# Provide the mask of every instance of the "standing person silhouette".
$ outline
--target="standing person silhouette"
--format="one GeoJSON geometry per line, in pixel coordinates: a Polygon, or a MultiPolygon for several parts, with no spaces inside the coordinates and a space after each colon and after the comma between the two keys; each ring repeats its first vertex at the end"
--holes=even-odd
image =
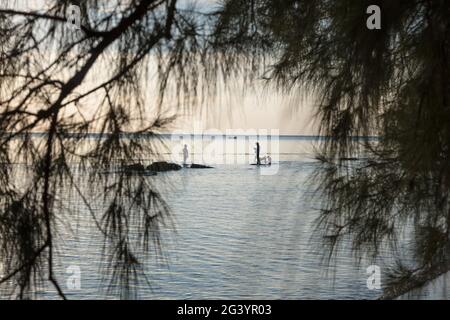
{"type": "Polygon", "coordinates": [[[186,144],[185,143],[183,150],[183,165],[186,166],[187,166],[187,160],[189,156],[189,152],[186,144]]]}
{"type": "Polygon", "coordinates": [[[256,155],[257,165],[261,165],[260,156],[260,147],[259,142],[256,142],[256,155]]]}

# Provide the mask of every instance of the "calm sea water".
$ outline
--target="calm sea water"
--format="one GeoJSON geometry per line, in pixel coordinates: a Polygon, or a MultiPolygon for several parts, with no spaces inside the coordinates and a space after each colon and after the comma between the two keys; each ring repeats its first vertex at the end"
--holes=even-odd
{"type": "MultiPolygon", "coordinates": [[[[357,265],[348,250],[344,249],[332,268],[322,264],[323,252],[320,247],[319,235],[314,234],[314,221],[317,217],[320,200],[312,196],[315,182],[308,178],[318,164],[313,158],[314,138],[281,138],[278,154],[271,153],[278,166],[277,175],[262,175],[260,168],[249,165],[252,155],[247,156],[247,162],[239,160],[234,164],[217,164],[214,169],[202,170],[192,170],[186,169],[150,177],[161,192],[170,206],[174,223],[162,229],[162,240],[163,258],[158,258],[153,254],[146,258],[144,266],[149,282],[142,281],[137,286],[139,299],[373,299],[379,295],[380,291],[368,289],[366,283],[368,262],[362,261],[357,265]]],[[[97,232],[81,199],[73,196],[67,205],[79,213],[68,216],[61,224],[63,232],[59,234],[59,242],[57,262],[55,267],[57,276],[69,298],[88,299],[117,298],[117,294],[107,293],[108,283],[100,271],[110,268],[101,256],[103,241],[102,236],[97,232]],[[70,279],[79,269],[81,280],[79,289],[70,288],[70,279]]],[[[53,289],[44,287],[38,292],[38,296],[44,299],[57,297],[53,289]]],[[[96,203],[95,207],[101,211],[103,203],[96,203]]]]}

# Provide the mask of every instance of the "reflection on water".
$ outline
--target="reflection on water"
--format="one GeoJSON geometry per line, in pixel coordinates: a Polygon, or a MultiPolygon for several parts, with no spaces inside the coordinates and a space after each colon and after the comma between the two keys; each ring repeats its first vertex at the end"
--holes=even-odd
{"type": "MultiPolygon", "coordinates": [[[[140,299],[213,299],[217,298],[240,299],[285,299],[334,298],[369,299],[376,298],[380,292],[368,290],[366,285],[368,264],[363,261],[357,267],[349,255],[339,257],[335,268],[329,272],[321,264],[322,253],[318,244],[318,238],[313,232],[313,224],[317,214],[318,200],[313,200],[311,182],[308,177],[317,164],[312,158],[309,143],[290,142],[290,154],[281,156],[278,174],[271,176],[261,176],[257,167],[244,164],[220,165],[210,170],[184,170],[150,177],[163,193],[172,210],[176,232],[170,225],[162,231],[164,257],[158,259],[152,254],[147,257],[145,266],[149,279],[138,283],[140,299]]],[[[58,257],[56,263],[56,273],[69,298],[86,299],[115,298],[106,291],[108,283],[98,271],[109,267],[101,258],[103,238],[94,228],[82,200],[72,194],[66,206],[72,210],[59,223],[65,226],[59,237],[58,257]],[[78,266],[81,272],[81,289],[70,289],[70,266],[78,266]]],[[[44,288],[38,293],[40,298],[55,298],[56,294],[52,288],[44,288]]],[[[93,209],[99,212],[104,210],[102,201],[93,201],[93,209]]]]}
{"type": "Polygon", "coordinates": [[[313,221],[316,216],[308,189],[307,177],[315,165],[311,161],[281,162],[278,176],[260,176],[257,169],[244,166],[222,167],[212,172],[183,172],[180,176],[172,175],[175,191],[170,198],[177,219],[178,233],[177,241],[170,251],[170,271],[160,267],[152,276],[156,297],[169,298],[298,298],[372,298],[376,293],[367,290],[365,269],[354,268],[350,259],[340,259],[336,274],[327,276],[320,265],[321,255],[314,249],[313,221]]]}

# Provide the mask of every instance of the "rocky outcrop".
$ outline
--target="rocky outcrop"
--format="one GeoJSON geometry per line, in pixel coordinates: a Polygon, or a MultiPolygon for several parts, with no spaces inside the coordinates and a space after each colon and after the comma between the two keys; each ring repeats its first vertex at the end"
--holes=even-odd
{"type": "Polygon", "coordinates": [[[195,163],[191,164],[190,168],[195,169],[205,169],[214,168],[209,166],[198,164],[193,164],[195,163]]]}
{"type": "Polygon", "coordinates": [[[146,169],[142,164],[133,164],[125,166],[119,172],[119,173],[122,172],[128,175],[138,175],[153,176],[157,174],[155,171],[146,169]]]}
{"type": "Polygon", "coordinates": [[[170,163],[163,161],[161,162],[155,162],[148,166],[147,169],[148,170],[156,172],[179,171],[182,167],[179,165],[174,163],[170,163]]]}
{"type": "MultiPolygon", "coordinates": [[[[160,162],[155,162],[150,165],[146,167],[139,163],[128,165],[123,167],[119,172],[123,172],[130,175],[135,175],[133,174],[142,175],[155,175],[159,172],[178,171],[183,167],[177,164],[163,161],[158,161],[160,162]]],[[[200,164],[192,164],[184,167],[195,169],[207,169],[214,168],[209,166],[200,164]]]]}
{"type": "Polygon", "coordinates": [[[123,167],[123,170],[127,172],[141,172],[145,171],[145,167],[141,164],[132,164],[123,167]]]}

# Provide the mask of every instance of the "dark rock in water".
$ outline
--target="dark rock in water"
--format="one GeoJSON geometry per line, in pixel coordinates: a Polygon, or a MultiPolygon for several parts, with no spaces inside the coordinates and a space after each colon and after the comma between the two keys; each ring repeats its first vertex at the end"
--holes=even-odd
{"type": "Polygon", "coordinates": [[[179,165],[174,163],[162,162],[155,162],[153,163],[147,167],[147,170],[149,170],[157,172],[176,171],[180,170],[182,167],[179,165]]]}
{"type": "Polygon", "coordinates": [[[147,176],[156,176],[157,174],[157,172],[149,170],[146,170],[142,172],[141,171],[140,175],[147,176]]]}
{"type": "Polygon", "coordinates": [[[153,176],[157,174],[155,171],[149,170],[145,168],[142,164],[131,164],[133,165],[128,165],[123,167],[122,170],[116,172],[116,173],[120,173],[122,172],[128,175],[136,175],[153,176]]]}
{"type": "Polygon", "coordinates": [[[125,166],[123,168],[124,171],[142,172],[145,171],[145,167],[141,164],[133,164],[125,166]]]}
{"type": "Polygon", "coordinates": [[[191,164],[190,168],[197,169],[203,169],[214,168],[209,166],[204,165],[196,164],[191,164]]]}

